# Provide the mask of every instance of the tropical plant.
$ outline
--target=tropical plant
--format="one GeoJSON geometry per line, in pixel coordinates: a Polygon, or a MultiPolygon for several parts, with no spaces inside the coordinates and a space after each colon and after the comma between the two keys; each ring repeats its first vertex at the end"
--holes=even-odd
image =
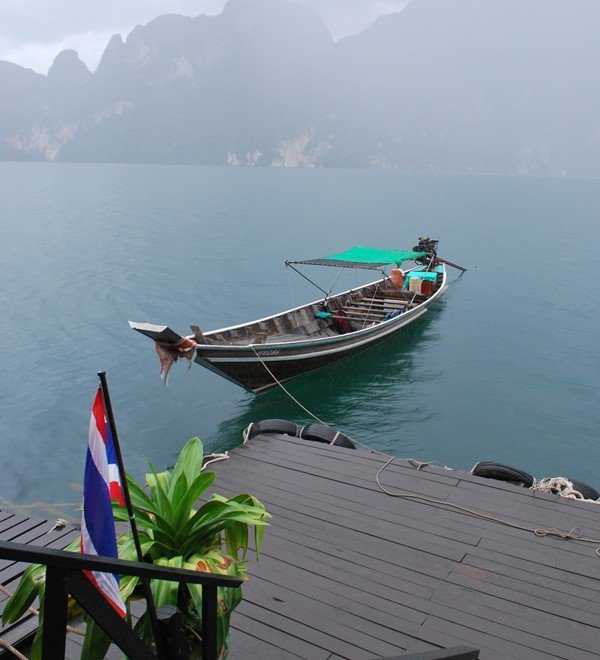
{"type": "MultiPolygon", "coordinates": [[[[253,525],[256,554],[260,554],[264,529],[269,515],[259,500],[251,495],[241,494],[230,499],[214,494],[196,510],[195,506],[198,500],[215,481],[215,472],[202,472],[203,446],[199,438],[191,438],[183,448],[173,469],[157,473],[150,464],[151,472],[146,475],[147,490],[128,474],[127,480],[144,557],[154,564],[246,578],[246,556],[249,546],[249,527],[253,525]]],[[[151,586],[156,608],[167,604],[176,605],[181,612],[191,640],[198,640],[201,628],[202,592],[200,585],[152,580],[151,586]]],[[[44,588],[44,567],[31,566],[24,574],[18,588],[4,610],[3,617],[4,622],[17,620],[44,588]]],[[[241,588],[218,588],[218,646],[223,657],[227,652],[227,639],[231,614],[241,600],[241,588]]],[[[93,620],[88,619],[82,658],[103,658],[111,642],[93,620]]],[[[131,601],[143,596],[139,577],[123,576],[120,583],[121,595],[129,610],[131,601]]],[[[136,560],[137,556],[131,531],[118,537],[118,552],[121,559],[136,560]]],[[[148,612],[135,625],[144,640],[151,644],[153,640],[148,612]]],[[[126,508],[113,503],[113,512],[116,520],[129,521],[126,508]]]]}

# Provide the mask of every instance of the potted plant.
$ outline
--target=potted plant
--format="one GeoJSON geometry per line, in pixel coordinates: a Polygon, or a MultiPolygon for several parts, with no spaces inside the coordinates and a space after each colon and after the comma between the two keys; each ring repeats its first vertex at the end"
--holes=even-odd
{"type": "MultiPolygon", "coordinates": [[[[150,464],[151,471],[146,477],[147,490],[128,474],[127,479],[144,558],[156,564],[246,578],[246,556],[249,546],[249,527],[254,527],[255,548],[258,557],[261,548],[263,533],[269,515],[259,500],[247,493],[228,498],[214,494],[196,510],[197,500],[212,486],[216,476],[215,472],[202,471],[203,447],[199,438],[193,438],[183,447],[174,468],[157,473],[150,464]]],[[[175,604],[181,612],[192,650],[199,648],[201,624],[201,587],[197,585],[151,580],[151,587],[156,607],[175,604]]],[[[21,617],[36,597],[43,595],[45,570],[42,566],[31,566],[24,573],[17,589],[3,611],[3,622],[13,622],[21,617]]],[[[222,658],[228,653],[227,639],[231,614],[241,600],[241,588],[218,589],[218,645],[222,658]]],[[[82,658],[103,658],[111,642],[93,620],[88,618],[82,658]]],[[[131,601],[142,596],[139,577],[123,576],[120,583],[121,596],[129,611],[131,601]]],[[[118,554],[121,559],[137,560],[132,534],[128,531],[118,537],[118,554]]],[[[149,645],[153,641],[148,612],[135,625],[140,635],[149,645]]],[[[129,521],[126,508],[113,503],[113,512],[116,520],[129,521]]],[[[39,652],[43,620],[40,616],[40,627],[32,651],[32,658],[39,652]]],[[[79,546],[77,540],[67,548],[76,551],[79,546]]]]}

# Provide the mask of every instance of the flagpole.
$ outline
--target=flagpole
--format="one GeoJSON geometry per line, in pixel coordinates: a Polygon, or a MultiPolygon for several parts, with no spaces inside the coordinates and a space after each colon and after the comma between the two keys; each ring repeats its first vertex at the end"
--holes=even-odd
{"type": "MultiPolygon", "coordinates": [[[[102,397],[103,397],[106,412],[113,440],[123,495],[128,515],[137,556],[139,562],[144,562],[144,559],[140,542],[128,486],[115,422],[113,414],[105,371],[99,371],[98,376],[100,380],[102,397]]],[[[157,615],[149,580],[146,578],[141,578],[144,588],[151,625],[160,658],[162,655],[163,645],[159,630],[157,615]]]]}

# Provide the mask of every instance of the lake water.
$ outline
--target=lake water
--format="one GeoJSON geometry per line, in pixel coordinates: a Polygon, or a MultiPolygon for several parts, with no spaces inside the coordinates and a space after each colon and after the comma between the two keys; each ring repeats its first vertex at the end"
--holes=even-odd
{"type": "MultiPolygon", "coordinates": [[[[197,434],[210,452],[235,447],[248,422],[281,417],[305,424],[312,420],[280,390],[255,396],[197,366],[175,365],[167,389],[159,378],[157,357],[150,341],[128,328],[128,319],[167,324],[184,334],[193,322],[208,330],[264,316],[318,297],[316,290],[284,266],[284,260],[322,256],[358,244],[409,249],[423,233],[440,239],[439,255],[470,268],[462,277],[451,271],[451,285],[441,302],[397,337],[347,362],[289,383],[288,389],[303,405],[332,426],[379,450],[468,470],[477,460],[492,460],[518,467],[536,476],[569,476],[600,488],[600,419],[599,284],[594,271],[600,239],[600,181],[358,171],[120,165],[0,163],[2,245],[0,277],[1,461],[0,506],[17,505],[46,516],[59,512],[77,521],[91,404],[99,370],[106,370],[127,470],[141,477],[150,459],[158,469],[172,464],[185,440],[197,434]]],[[[337,272],[315,269],[310,274],[329,285],[337,272]]],[[[347,289],[354,282],[341,279],[339,286],[347,289]]]]}

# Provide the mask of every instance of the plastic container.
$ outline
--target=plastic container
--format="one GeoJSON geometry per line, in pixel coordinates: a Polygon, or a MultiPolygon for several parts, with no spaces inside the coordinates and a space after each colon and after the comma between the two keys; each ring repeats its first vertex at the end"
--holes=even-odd
{"type": "Polygon", "coordinates": [[[423,281],[421,278],[413,277],[410,279],[409,286],[409,291],[419,293],[421,293],[421,288],[423,281]]]}

